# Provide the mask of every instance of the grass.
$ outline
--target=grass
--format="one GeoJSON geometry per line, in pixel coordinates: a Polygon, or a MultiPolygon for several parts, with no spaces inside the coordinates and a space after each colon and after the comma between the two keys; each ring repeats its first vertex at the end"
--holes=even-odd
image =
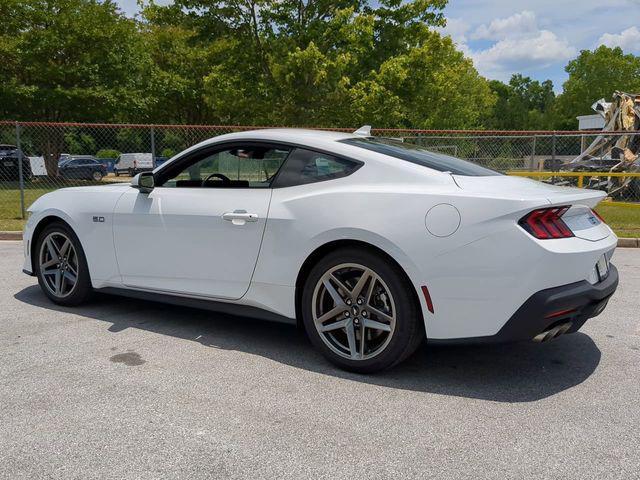
{"type": "Polygon", "coordinates": [[[602,204],[595,209],[600,214],[619,237],[636,238],[640,238],[640,206],[634,207],[617,206],[602,204]]]}
{"type": "MultiPolygon", "coordinates": [[[[640,207],[625,207],[602,204],[596,210],[609,224],[619,237],[627,237],[640,238],[640,207]]],[[[25,221],[20,218],[20,195],[16,182],[0,182],[0,231],[22,231],[25,221]]],[[[25,207],[29,206],[39,197],[48,192],[64,186],[88,185],[90,182],[76,181],[68,181],[63,184],[59,184],[56,188],[35,182],[28,184],[25,190],[25,207]]]]}

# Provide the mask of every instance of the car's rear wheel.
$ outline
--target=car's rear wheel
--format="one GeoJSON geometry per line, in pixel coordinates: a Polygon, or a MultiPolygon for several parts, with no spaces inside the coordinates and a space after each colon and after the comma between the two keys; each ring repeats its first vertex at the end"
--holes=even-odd
{"type": "Polygon", "coordinates": [[[97,181],[101,181],[103,177],[103,176],[102,172],[98,171],[94,171],[92,175],[93,180],[97,181]]]}
{"type": "Polygon", "coordinates": [[[39,236],[36,245],[34,263],[39,284],[46,295],[55,303],[68,306],[77,305],[87,300],[92,292],[91,284],[86,259],[81,244],[75,234],[66,224],[55,222],[46,227],[39,236]]]}
{"type": "Polygon", "coordinates": [[[312,268],[305,284],[301,299],[302,313],[305,328],[312,342],[332,362],[345,369],[362,373],[370,373],[388,368],[400,362],[413,353],[424,337],[424,331],[412,287],[404,274],[397,265],[381,256],[365,249],[345,248],[331,253],[324,257],[312,268]]]}

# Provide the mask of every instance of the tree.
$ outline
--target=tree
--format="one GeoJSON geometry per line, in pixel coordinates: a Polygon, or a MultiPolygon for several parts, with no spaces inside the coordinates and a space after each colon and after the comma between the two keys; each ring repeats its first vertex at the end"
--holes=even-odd
{"type": "Polygon", "coordinates": [[[575,129],[577,124],[576,116],[592,113],[590,106],[596,101],[601,98],[609,99],[615,90],[631,92],[640,91],[640,57],[630,54],[625,54],[619,47],[613,48],[601,46],[592,51],[585,50],[581,52],[577,58],[569,62],[565,69],[570,78],[563,84],[563,92],[558,98],[555,123],[558,129],[575,129]]]}
{"type": "MultiPolygon", "coordinates": [[[[88,121],[95,122],[133,119],[145,110],[141,95],[142,87],[137,81],[148,64],[134,21],[121,14],[112,0],[5,0],[0,8],[0,15],[3,19],[0,34],[0,56],[7,60],[0,63],[0,75],[3,79],[0,95],[0,111],[2,116],[16,119],[62,121],[88,121]]],[[[61,132],[49,131],[47,136],[34,141],[39,141],[49,175],[57,175],[57,162],[60,152],[65,149],[65,140],[61,132]]]]}
{"type": "Polygon", "coordinates": [[[539,130],[548,128],[551,123],[550,115],[555,103],[555,94],[553,90],[553,84],[549,79],[542,82],[517,74],[512,76],[508,84],[495,80],[490,81],[490,87],[496,98],[496,103],[493,109],[484,121],[484,125],[492,129],[517,130],[539,130]]]}
{"type": "Polygon", "coordinates": [[[361,123],[373,123],[379,127],[450,127],[479,126],[480,114],[493,100],[486,81],[478,75],[471,62],[455,49],[451,41],[434,32],[432,27],[443,25],[442,9],[446,0],[382,1],[377,3],[358,0],[327,1],[323,0],[269,2],[265,1],[248,1],[178,0],[168,7],[151,6],[145,16],[155,27],[184,29],[191,32],[191,48],[208,46],[208,58],[200,64],[210,66],[204,80],[204,99],[210,111],[210,119],[221,123],[252,124],[281,124],[303,126],[351,126],[361,123]]]}

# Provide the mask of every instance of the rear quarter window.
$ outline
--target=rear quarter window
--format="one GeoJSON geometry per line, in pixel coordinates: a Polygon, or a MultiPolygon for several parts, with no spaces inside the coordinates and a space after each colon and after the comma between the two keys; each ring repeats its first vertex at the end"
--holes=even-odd
{"type": "Polygon", "coordinates": [[[455,175],[474,176],[492,176],[501,175],[500,173],[459,158],[434,152],[420,146],[396,140],[383,138],[370,137],[366,138],[351,138],[339,141],[342,143],[354,146],[427,167],[440,172],[448,172],[455,175]]]}
{"type": "Polygon", "coordinates": [[[273,186],[277,188],[308,184],[318,182],[330,180],[348,176],[360,167],[362,163],[319,152],[308,150],[301,148],[296,148],[289,156],[286,161],[273,186]]]}

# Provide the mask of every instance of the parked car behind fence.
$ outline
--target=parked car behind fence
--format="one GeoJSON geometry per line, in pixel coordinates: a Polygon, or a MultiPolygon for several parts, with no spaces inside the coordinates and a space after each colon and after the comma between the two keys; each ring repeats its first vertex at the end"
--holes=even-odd
{"type": "MultiPolygon", "coordinates": [[[[19,180],[19,166],[20,162],[19,157],[20,150],[14,145],[0,144],[0,181],[14,181],[19,180]]],[[[22,164],[23,179],[27,179],[31,177],[31,169],[29,160],[23,153],[22,164]]]]}
{"type": "Polygon", "coordinates": [[[79,158],[71,157],[59,165],[59,174],[63,177],[69,179],[81,179],[99,181],[107,174],[107,169],[102,163],[92,158],[79,158]]]}
{"type": "Polygon", "coordinates": [[[114,166],[114,172],[116,176],[124,174],[131,176],[141,172],[154,170],[153,157],[152,153],[122,153],[118,158],[114,166]]]}

